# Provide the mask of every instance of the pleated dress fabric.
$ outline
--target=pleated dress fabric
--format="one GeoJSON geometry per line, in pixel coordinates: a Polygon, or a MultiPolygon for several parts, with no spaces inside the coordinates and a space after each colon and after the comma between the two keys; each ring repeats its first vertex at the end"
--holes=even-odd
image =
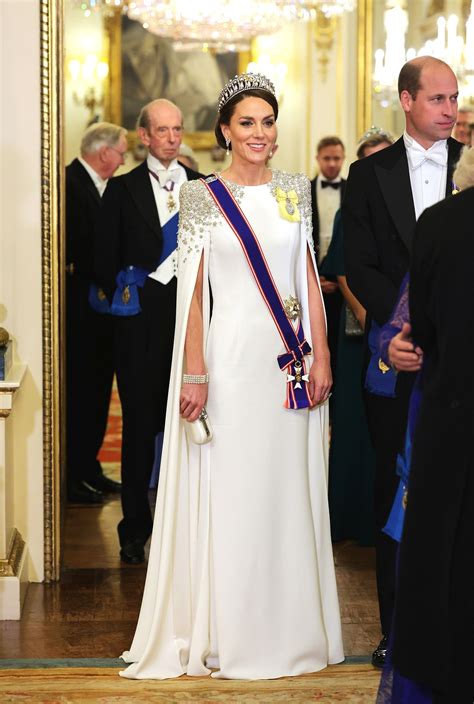
{"type": "MultiPolygon", "coordinates": [[[[178,410],[184,329],[176,332],[174,375],[171,382],[162,466],[146,587],[137,631],[131,650],[122,656],[130,665],[121,675],[132,678],[166,678],[181,674],[202,675],[213,669],[213,677],[236,679],[265,679],[314,672],[343,659],[339,611],[330,534],[327,494],[327,404],[318,409],[290,410],[284,408],[286,377],[277,365],[277,356],[285,349],[236,237],[210,200],[202,182],[186,183],[181,193],[180,270],[196,272],[202,252],[213,301],[210,327],[205,332],[205,348],[210,380],[207,408],[215,434],[210,444],[200,447],[188,445],[178,410]],[[186,231],[190,208],[195,215],[203,200],[212,215],[201,214],[207,226],[186,231]]],[[[282,298],[295,294],[302,303],[302,324],[310,341],[306,265],[310,241],[309,180],[275,171],[270,185],[231,188],[258,238],[282,298]],[[274,189],[291,186],[298,192],[301,221],[292,223],[280,215],[274,189]]],[[[184,322],[193,286],[193,275],[183,275],[178,294],[178,313],[183,299],[184,322]]],[[[208,305],[208,291],[205,285],[205,312],[208,305]]]]}

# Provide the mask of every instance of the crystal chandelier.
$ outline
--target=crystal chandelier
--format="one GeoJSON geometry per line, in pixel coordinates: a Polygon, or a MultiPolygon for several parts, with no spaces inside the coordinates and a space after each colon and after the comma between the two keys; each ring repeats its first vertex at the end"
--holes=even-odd
{"type": "Polygon", "coordinates": [[[442,16],[437,19],[437,37],[429,40],[417,51],[413,48],[405,50],[405,36],[408,26],[408,14],[403,5],[403,0],[389,0],[384,15],[384,26],[386,35],[385,50],[377,49],[375,53],[375,65],[373,75],[374,92],[382,107],[398,106],[398,75],[404,63],[418,56],[433,56],[446,62],[453,70],[459,80],[461,101],[463,100],[474,103],[474,0],[471,0],[470,14],[465,27],[465,40],[458,33],[459,18],[454,14],[446,18],[442,16]]]}
{"type": "Polygon", "coordinates": [[[285,3],[290,13],[295,15],[299,19],[313,19],[315,15],[318,11],[328,18],[339,16],[346,12],[351,12],[357,4],[357,0],[296,0],[292,2],[285,3]]]}
{"type": "Polygon", "coordinates": [[[218,51],[245,50],[250,49],[250,42],[254,37],[276,32],[289,22],[295,20],[312,20],[319,11],[328,19],[354,9],[357,0],[72,0],[74,5],[82,9],[86,15],[99,11],[110,14],[120,9],[128,14],[129,18],[137,21],[150,32],[174,40],[176,49],[210,48],[218,51]]]}
{"type": "Polygon", "coordinates": [[[173,39],[177,44],[177,48],[212,48],[217,51],[242,50],[249,49],[251,39],[258,35],[269,34],[277,31],[291,19],[284,5],[272,0],[129,0],[127,13],[129,18],[138,21],[149,31],[155,34],[173,39]]]}

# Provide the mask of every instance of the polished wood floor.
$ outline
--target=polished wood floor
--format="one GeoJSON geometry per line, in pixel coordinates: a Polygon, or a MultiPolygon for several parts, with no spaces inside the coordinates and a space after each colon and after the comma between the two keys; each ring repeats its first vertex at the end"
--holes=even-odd
{"type": "MultiPolygon", "coordinates": [[[[64,536],[64,566],[61,581],[54,584],[31,584],[26,598],[21,621],[0,622],[0,658],[115,658],[130,645],[138,613],[145,576],[145,567],[127,567],[119,561],[116,526],[120,517],[120,500],[116,497],[110,499],[101,508],[67,507],[64,536]]],[[[374,572],[374,551],[348,542],[335,545],[335,557],[346,655],[369,655],[380,638],[374,572]]]]}

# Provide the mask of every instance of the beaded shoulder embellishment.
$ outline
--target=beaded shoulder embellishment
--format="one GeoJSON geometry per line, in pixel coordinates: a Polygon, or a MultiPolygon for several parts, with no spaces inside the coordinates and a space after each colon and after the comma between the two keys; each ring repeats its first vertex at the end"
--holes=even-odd
{"type": "MultiPolygon", "coordinates": [[[[178,252],[179,262],[184,264],[191,255],[198,254],[201,250],[205,239],[209,234],[210,230],[224,218],[221,213],[208,190],[200,180],[194,180],[184,183],[180,190],[180,215],[178,233],[178,252]]],[[[236,200],[240,203],[244,192],[244,188],[230,182],[224,181],[236,200]]]]}

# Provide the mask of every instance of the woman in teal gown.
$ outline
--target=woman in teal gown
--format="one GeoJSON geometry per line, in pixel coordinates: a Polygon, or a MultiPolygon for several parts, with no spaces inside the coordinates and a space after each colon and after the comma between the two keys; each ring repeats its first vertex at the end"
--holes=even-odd
{"type": "MultiPolygon", "coordinates": [[[[329,461],[329,501],[332,538],[333,542],[349,539],[355,540],[362,546],[374,545],[375,525],[373,499],[375,468],[375,458],[369,435],[363,397],[363,371],[365,367],[365,344],[362,329],[365,323],[365,311],[347,286],[344,262],[343,233],[340,210],[336,215],[331,243],[320,273],[328,277],[336,277],[346,303],[341,315],[336,365],[336,383],[333,394],[333,412],[329,461]],[[349,330],[354,332],[359,322],[361,334],[348,334],[349,330]],[[346,324],[348,314],[352,320],[346,324]]],[[[392,144],[392,137],[376,128],[372,128],[362,137],[357,154],[359,159],[392,144]]]]}

